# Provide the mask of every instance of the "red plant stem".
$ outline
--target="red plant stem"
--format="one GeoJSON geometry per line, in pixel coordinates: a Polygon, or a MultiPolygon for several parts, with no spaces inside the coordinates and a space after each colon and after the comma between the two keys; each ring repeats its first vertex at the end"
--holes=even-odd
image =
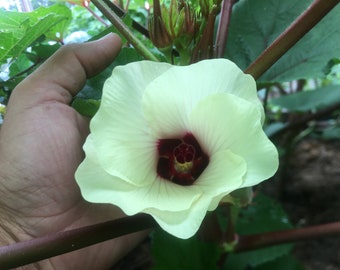
{"type": "Polygon", "coordinates": [[[240,252],[247,251],[274,245],[287,243],[297,241],[315,239],[327,236],[338,235],[340,234],[340,220],[339,222],[329,223],[328,224],[312,226],[304,228],[293,229],[274,232],[263,233],[259,234],[251,235],[240,235],[238,244],[235,247],[234,252],[240,252]]]}
{"type": "Polygon", "coordinates": [[[235,1],[236,0],[223,0],[222,5],[218,27],[216,36],[215,49],[215,58],[223,58],[227,40],[228,31],[231,15],[232,7],[235,1]]]}
{"type": "Polygon", "coordinates": [[[61,232],[6,246],[0,247],[0,269],[8,269],[28,264],[62,254],[76,250],[101,242],[131,233],[151,228],[156,226],[155,221],[148,215],[141,214],[133,217],[127,217],[115,220],[93,225],[67,231],[61,232]]]}
{"type": "Polygon", "coordinates": [[[286,52],[295,44],[309,31],[330,11],[340,2],[339,0],[316,0],[280,35],[248,68],[244,71],[252,76],[256,79],[258,78],[268,69],[286,52]]]}

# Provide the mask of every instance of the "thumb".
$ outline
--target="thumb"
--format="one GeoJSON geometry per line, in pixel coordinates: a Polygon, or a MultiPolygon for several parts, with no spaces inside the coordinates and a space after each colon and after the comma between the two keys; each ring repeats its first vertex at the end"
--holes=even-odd
{"type": "Polygon", "coordinates": [[[10,99],[9,108],[11,107],[11,103],[15,103],[17,109],[22,109],[29,108],[45,101],[54,101],[69,104],[73,96],[82,89],[87,79],[99,73],[104,69],[112,62],[119,52],[121,48],[121,40],[116,34],[109,34],[102,39],[82,44],[76,44],[66,45],[61,48],[34,72],[19,84],[14,90],[10,99]]]}

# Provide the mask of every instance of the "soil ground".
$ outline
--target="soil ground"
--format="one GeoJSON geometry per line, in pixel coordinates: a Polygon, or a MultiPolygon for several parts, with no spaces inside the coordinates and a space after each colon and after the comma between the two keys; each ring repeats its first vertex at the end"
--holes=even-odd
{"type": "MultiPolygon", "coordinates": [[[[292,223],[298,226],[305,226],[323,224],[331,222],[340,221],[340,141],[322,141],[310,139],[301,142],[296,146],[287,163],[284,179],[280,179],[281,183],[281,189],[277,193],[278,197],[289,216],[292,223]]],[[[294,254],[300,260],[307,270],[340,270],[340,236],[336,236],[326,237],[316,240],[300,242],[295,245],[294,254]]]]}
{"type": "MultiPolygon", "coordinates": [[[[290,218],[293,225],[301,227],[313,225],[324,224],[329,222],[340,221],[340,141],[330,141],[326,142],[312,139],[308,139],[297,144],[287,160],[285,168],[277,178],[263,183],[259,188],[266,194],[279,200],[290,218]]],[[[318,240],[313,240],[296,243],[293,253],[298,260],[302,263],[306,270],[340,270],[340,234],[339,236],[325,237],[318,240]]],[[[152,260],[150,254],[150,241],[147,239],[111,270],[147,270],[151,268],[152,264],[152,260]]]]}

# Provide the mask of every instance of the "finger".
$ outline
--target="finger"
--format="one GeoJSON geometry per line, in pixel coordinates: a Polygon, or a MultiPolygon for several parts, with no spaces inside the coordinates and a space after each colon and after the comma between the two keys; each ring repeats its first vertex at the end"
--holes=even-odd
{"type": "Polygon", "coordinates": [[[119,37],[114,34],[110,34],[99,40],[82,44],[74,44],[64,46],[53,55],[33,73],[17,86],[11,98],[18,102],[23,103],[30,107],[38,103],[45,101],[57,101],[65,103],[69,103],[74,95],[84,86],[86,79],[99,73],[111,63],[120,51],[121,47],[121,42],[119,37]]]}

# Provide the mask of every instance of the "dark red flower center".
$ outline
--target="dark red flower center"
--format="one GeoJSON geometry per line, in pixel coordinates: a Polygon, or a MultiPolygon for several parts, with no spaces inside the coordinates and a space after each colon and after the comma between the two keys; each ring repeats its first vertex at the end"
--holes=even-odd
{"type": "Polygon", "coordinates": [[[201,174],[207,166],[209,162],[209,157],[202,150],[199,144],[192,133],[187,133],[182,139],[160,139],[158,142],[158,156],[157,173],[162,178],[180,185],[184,185],[184,186],[193,184],[201,174]]]}

